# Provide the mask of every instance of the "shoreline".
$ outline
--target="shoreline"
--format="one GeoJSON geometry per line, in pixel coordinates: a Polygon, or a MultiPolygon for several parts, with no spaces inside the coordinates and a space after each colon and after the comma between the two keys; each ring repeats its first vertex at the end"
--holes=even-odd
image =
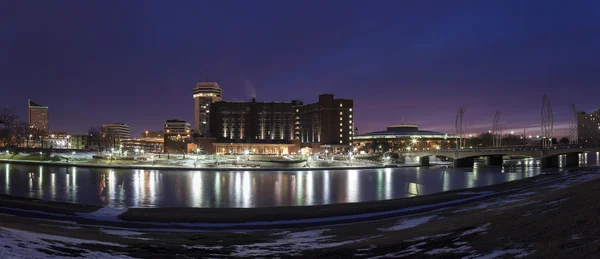
{"type": "MultiPolygon", "coordinates": [[[[565,173],[553,173],[497,185],[459,190],[447,194],[469,197],[489,195],[480,199],[426,210],[346,222],[319,222],[300,225],[275,225],[242,210],[231,213],[215,213],[211,216],[196,212],[196,217],[225,222],[231,217],[246,218],[235,227],[216,227],[219,224],[134,222],[117,218],[123,211],[117,213],[95,208],[71,208],[69,215],[21,210],[8,210],[0,206],[0,244],[0,254],[10,257],[45,258],[123,258],[178,258],[182,255],[194,258],[272,258],[276,257],[295,258],[394,258],[398,257],[435,258],[598,258],[597,237],[600,233],[597,218],[600,176],[600,166],[579,168],[565,173]]],[[[347,207],[304,208],[300,215],[289,210],[287,217],[299,217],[317,213],[352,213],[347,207]]],[[[417,207],[420,197],[388,201],[394,209],[417,207]]],[[[45,203],[22,198],[21,205],[51,206],[45,203]]],[[[423,200],[419,202],[433,204],[438,196],[432,195],[429,201],[423,200]]],[[[165,215],[178,214],[177,210],[165,209],[165,215]]],[[[0,203],[7,204],[1,200],[11,198],[0,195],[0,203]]],[[[368,203],[353,205],[363,209],[368,203]]],[[[384,207],[380,202],[376,207],[384,207]]],[[[266,207],[263,211],[273,210],[266,207]]]]}
{"type": "MultiPolygon", "coordinates": [[[[128,165],[106,164],[73,163],[67,162],[38,161],[30,160],[18,160],[0,159],[0,162],[6,163],[19,164],[48,165],[61,166],[78,167],[101,168],[137,169],[154,169],[177,170],[187,170],[210,171],[301,171],[324,170],[348,170],[371,169],[399,168],[406,167],[420,167],[424,165],[417,165],[419,164],[411,165],[380,165],[348,167],[297,167],[299,168],[285,167],[274,168],[266,167],[195,167],[175,166],[153,165],[128,165]]],[[[444,166],[447,164],[430,164],[429,166],[444,166]]]]}
{"type": "Polygon", "coordinates": [[[112,209],[99,206],[65,202],[51,201],[7,195],[0,195],[0,213],[9,213],[24,217],[42,218],[51,217],[56,220],[69,220],[78,222],[106,224],[116,226],[132,226],[146,228],[155,227],[218,229],[222,230],[233,229],[259,229],[275,227],[282,228],[293,228],[319,225],[342,224],[365,221],[369,221],[428,212],[443,208],[452,207],[485,200],[539,185],[559,181],[569,175],[558,174],[543,174],[536,176],[493,185],[461,189],[414,197],[375,201],[304,206],[291,206],[248,208],[189,208],[177,207],[112,209]]]}

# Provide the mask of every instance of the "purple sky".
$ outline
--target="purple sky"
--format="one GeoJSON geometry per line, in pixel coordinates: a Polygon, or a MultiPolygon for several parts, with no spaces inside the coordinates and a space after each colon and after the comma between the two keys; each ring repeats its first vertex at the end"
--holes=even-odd
{"type": "Polygon", "coordinates": [[[528,134],[539,133],[543,93],[548,94],[554,109],[556,135],[567,136],[568,102],[574,102],[580,110],[589,112],[600,108],[600,1],[345,1],[65,1],[3,1],[0,6],[0,107],[14,107],[25,120],[27,99],[50,106],[50,130],[84,134],[89,127],[103,123],[124,122],[131,126],[133,137],[145,129],[160,129],[164,120],[176,118],[193,122],[192,90],[196,81],[207,79],[220,82],[225,100],[248,100],[254,90],[259,101],[289,101],[297,98],[307,103],[316,101],[319,93],[333,93],[338,97],[355,99],[355,120],[361,133],[380,130],[403,119],[406,124],[417,124],[423,129],[454,133],[454,117],[460,105],[469,105],[465,115],[470,133],[491,130],[495,110],[500,110],[505,130],[529,128],[528,134]]]}

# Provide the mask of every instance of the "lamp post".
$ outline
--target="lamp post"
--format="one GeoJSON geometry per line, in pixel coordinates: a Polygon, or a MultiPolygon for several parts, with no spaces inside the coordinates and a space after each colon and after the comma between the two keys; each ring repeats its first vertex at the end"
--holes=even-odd
{"type": "Polygon", "coordinates": [[[325,160],[327,160],[327,158],[328,150],[326,148],[325,152],[326,156],[325,160]]]}
{"type": "Polygon", "coordinates": [[[43,155],[42,157],[43,153],[44,152],[40,151],[40,161],[44,160],[43,159],[43,155]]]}
{"type": "Polygon", "coordinates": [[[151,155],[151,161],[153,167],[154,164],[154,155],[151,155]]]}
{"type": "Polygon", "coordinates": [[[246,158],[247,161],[248,159],[248,158],[250,151],[247,149],[245,149],[244,152],[244,154],[246,158]]]}

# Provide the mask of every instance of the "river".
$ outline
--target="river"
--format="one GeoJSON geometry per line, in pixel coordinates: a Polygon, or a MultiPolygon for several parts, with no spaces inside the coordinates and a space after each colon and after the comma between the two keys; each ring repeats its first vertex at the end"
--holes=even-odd
{"type": "MultiPolygon", "coordinates": [[[[0,163],[0,193],[16,196],[103,206],[114,208],[138,207],[245,207],[296,206],[356,202],[402,198],[436,193],[444,191],[490,185],[534,176],[544,172],[555,172],[562,169],[540,169],[538,159],[523,159],[521,160],[506,160],[504,167],[486,167],[483,162],[477,161],[474,168],[455,168],[444,166],[387,168],[383,169],[288,171],[241,171],[155,170],[116,169],[35,165],[0,163]]],[[[581,165],[598,165],[598,153],[587,153],[581,157],[581,165]]]]}

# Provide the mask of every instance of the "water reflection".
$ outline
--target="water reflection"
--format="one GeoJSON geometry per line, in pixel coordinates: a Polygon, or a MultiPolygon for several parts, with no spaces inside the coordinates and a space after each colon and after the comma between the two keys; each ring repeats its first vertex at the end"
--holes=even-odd
{"type": "MultiPolygon", "coordinates": [[[[488,167],[478,161],[473,168],[418,167],[375,169],[371,170],[287,171],[283,172],[271,171],[258,172],[242,171],[205,172],[196,171],[142,170],[106,169],[6,164],[0,166],[0,193],[26,197],[117,207],[256,207],[323,204],[380,200],[416,196],[457,189],[481,186],[515,180],[536,175],[542,172],[539,166],[539,159],[508,159],[502,167],[488,167]]],[[[580,155],[582,165],[600,165],[597,151],[580,155]]],[[[555,171],[559,169],[544,169],[543,171],[555,171]]],[[[565,164],[564,155],[559,162],[565,164]]]]}

